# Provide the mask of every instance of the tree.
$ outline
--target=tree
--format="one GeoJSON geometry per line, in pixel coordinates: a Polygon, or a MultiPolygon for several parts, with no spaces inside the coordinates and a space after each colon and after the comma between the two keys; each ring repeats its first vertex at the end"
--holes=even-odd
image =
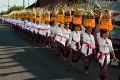
{"type": "Polygon", "coordinates": [[[10,8],[5,14],[8,14],[15,10],[19,10],[24,9],[23,6],[14,6],[10,8]]]}
{"type": "Polygon", "coordinates": [[[6,11],[2,11],[0,14],[1,15],[7,14],[6,13],[6,11]]]}

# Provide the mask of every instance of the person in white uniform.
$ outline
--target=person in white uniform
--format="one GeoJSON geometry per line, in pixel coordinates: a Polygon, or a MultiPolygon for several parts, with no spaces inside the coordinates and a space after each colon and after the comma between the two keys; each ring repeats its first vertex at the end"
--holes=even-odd
{"type": "Polygon", "coordinates": [[[44,25],[44,21],[42,19],[39,25],[40,26],[39,33],[39,42],[42,44],[44,44],[44,37],[45,39],[44,32],[44,28],[45,30],[44,25]]]}
{"type": "Polygon", "coordinates": [[[48,21],[45,21],[43,33],[44,37],[44,44],[47,48],[48,47],[50,39],[50,26],[48,21]]]}
{"type": "Polygon", "coordinates": [[[55,35],[54,37],[55,33],[55,30],[56,26],[55,28],[56,24],[55,21],[52,21],[50,29],[50,37],[51,35],[50,43],[51,49],[55,49],[55,39],[54,41],[55,35]]]}
{"type": "Polygon", "coordinates": [[[87,27],[86,30],[87,31],[83,33],[83,42],[81,50],[83,62],[84,64],[85,74],[88,74],[89,65],[90,65],[92,57],[92,54],[96,52],[95,47],[95,43],[94,36],[91,34],[92,30],[90,27],[87,27]],[[93,51],[94,51],[94,52],[93,53],[93,51]]]}
{"type": "Polygon", "coordinates": [[[32,23],[31,27],[30,28],[30,37],[33,41],[35,38],[35,29],[37,25],[36,22],[36,21],[35,19],[32,23]]]}
{"type": "Polygon", "coordinates": [[[55,54],[57,58],[60,58],[60,54],[63,52],[61,48],[62,48],[61,45],[61,43],[60,43],[62,39],[63,34],[63,30],[62,23],[57,23],[58,26],[56,26],[54,34],[55,36],[55,47],[56,53],[55,54]]]}
{"type": "Polygon", "coordinates": [[[79,31],[80,29],[80,25],[75,25],[75,30],[71,32],[70,37],[69,45],[70,43],[72,50],[72,61],[74,64],[75,67],[77,65],[75,64],[79,61],[80,55],[80,51],[81,47],[80,43],[82,32],[83,31],[79,31]]]}
{"type": "Polygon", "coordinates": [[[106,70],[107,66],[110,62],[110,53],[112,55],[114,60],[117,61],[119,60],[117,59],[116,59],[114,51],[112,44],[112,42],[109,38],[108,40],[109,33],[108,30],[101,30],[101,34],[99,31],[99,24],[97,27],[97,38],[99,46],[99,51],[97,57],[98,61],[100,64],[100,70],[99,79],[97,80],[105,80],[106,78],[106,70]]]}
{"type": "Polygon", "coordinates": [[[70,53],[71,49],[68,43],[69,43],[69,42],[71,31],[69,28],[69,23],[65,23],[65,25],[63,29],[63,35],[60,43],[63,44],[61,46],[63,50],[63,53],[64,61],[66,61],[70,53]]]}
{"type": "Polygon", "coordinates": [[[38,21],[36,22],[35,31],[35,40],[36,42],[40,42],[40,38],[41,34],[40,36],[39,32],[41,29],[40,21],[38,21]]]}
{"type": "Polygon", "coordinates": [[[28,38],[30,35],[30,28],[32,25],[32,20],[28,20],[25,25],[25,34],[28,38]]]}

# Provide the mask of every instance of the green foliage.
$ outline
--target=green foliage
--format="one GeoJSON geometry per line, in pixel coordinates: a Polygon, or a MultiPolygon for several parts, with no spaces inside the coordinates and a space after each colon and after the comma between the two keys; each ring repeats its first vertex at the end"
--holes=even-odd
{"type": "Polygon", "coordinates": [[[2,15],[6,14],[5,10],[4,12],[3,10],[0,14],[1,15],[2,15]]]}
{"type": "Polygon", "coordinates": [[[6,10],[5,14],[8,14],[15,10],[18,10],[25,9],[21,6],[15,6],[11,7],[7,12],[6,10]]]}

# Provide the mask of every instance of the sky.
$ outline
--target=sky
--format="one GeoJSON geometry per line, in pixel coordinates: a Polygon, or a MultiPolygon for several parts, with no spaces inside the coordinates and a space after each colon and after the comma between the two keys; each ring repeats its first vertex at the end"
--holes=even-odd
{"type": "MultiPolygon", "coordinates": [[[[4,10],[7,11],[8,9],[7,5],[8,7],[8,1],[9,1],[9,6],[15,6],[13,5],[19,6],[23,6],[23,0],[5,0],[0,0],[0,13],[2,9],[3,12],[4,10]],[[6,6],[5,7],[5,5],[6,5],[6,6]]],[[[33,4],[36,0],[25,0],[25,7],[29,6],[28,5],[28,1],[29,1],[29,5],[33,4]]]]}

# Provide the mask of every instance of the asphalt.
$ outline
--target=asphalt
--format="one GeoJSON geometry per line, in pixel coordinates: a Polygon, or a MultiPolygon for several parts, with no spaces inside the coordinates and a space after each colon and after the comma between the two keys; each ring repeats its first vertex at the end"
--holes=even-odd
{"type": "MultiPolygon", "coordinates": [[[[62,57],[62,55],[60,59],[57,59],[54,55],[54,50],[53,52],[50,48],[46,48],[39,44],[34,41],[31,40],[20,34],[19,32],[12,30],[10,26],[5,24],[0,24],[0,80],[97,80],[99,73],[99,66],[97,62],[93,61],[92,62],[90,66],[89,74],[87,75],[84,74],[83,62],[80,60],[77,66],[78,67],[73,67],[71,61],[71,55],[67,62],[64,62],[62,57]]],[[[120,67],[118,67],[108,66],[107,79],[108,80],[118,80],[118,76],[120,75],[120,67]]]]}

